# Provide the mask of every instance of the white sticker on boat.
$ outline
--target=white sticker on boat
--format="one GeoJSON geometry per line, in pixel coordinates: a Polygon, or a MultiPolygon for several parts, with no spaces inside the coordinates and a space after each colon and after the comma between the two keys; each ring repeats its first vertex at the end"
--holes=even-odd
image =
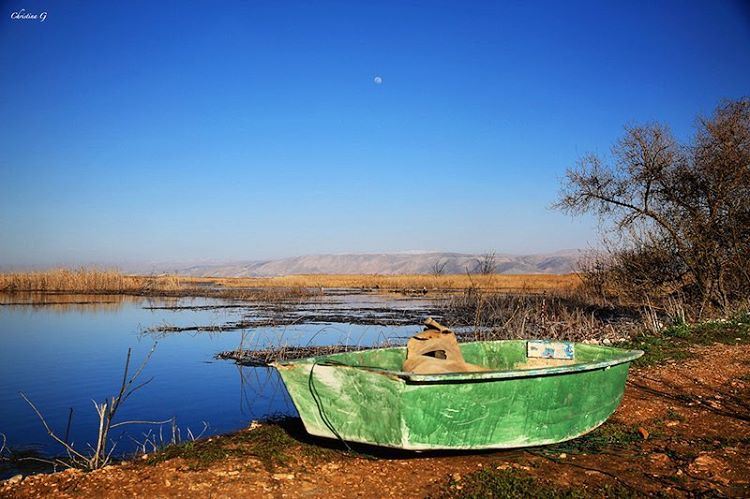
{"type": "Polygon", "coordinates": [[[559,359],[573,360],[575,356],[574,349],[574,344],[571,342],[565,342],[542,340],[531,340],[527,342],[527,358],[559,359]]]}

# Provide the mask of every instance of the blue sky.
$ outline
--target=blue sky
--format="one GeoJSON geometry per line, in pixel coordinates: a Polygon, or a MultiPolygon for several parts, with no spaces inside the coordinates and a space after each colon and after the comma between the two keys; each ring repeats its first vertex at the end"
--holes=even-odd
{"type": "Polygon", "coordinates": [[[589,218],[575,220],[550,210],[566,167],[587,151],[606,154],[627,123],[667,122],[681,139],[691,136],[696,114],[708,114],[721,99],[750,95],[750,12],[740,2],[412,2],[83,2],[52,0],[2,2],[0,29],[0,266],[275,258],[309,253],[398,251],[415,249],[525,253],[587,247],[596,243],[596,222],[589,218]],[[45,21],[10,19],[19,10],[48,14],[45,21]]]}

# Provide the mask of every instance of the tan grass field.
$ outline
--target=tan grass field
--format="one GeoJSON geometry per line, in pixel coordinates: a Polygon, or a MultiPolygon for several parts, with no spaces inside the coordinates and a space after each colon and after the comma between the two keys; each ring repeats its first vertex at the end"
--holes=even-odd
{"type": "Polygon", "coordinates": [[[61,269],[37,272],[13,273],[0,273],[0,292],[57,292],[139,294],[190,294],[212,288],[223,289],[227,291],[251,288],[315,289],[354,288],[389,291],[451,291],[472,288],[497,292],[537,292],[572,289],[580,285],[580,278],[574,274],[555,275],[545,274],[508,275],[504,274],[482,275],[295,275],[276,277],[243,277],[237,278],[215,277],[186,277],[170,275],[149,276],[129,275],[113,270],[61,269]]]}
{"type": "Polygon", "coordinates": [[[207,278],[184,278],[186,282],[210,282],[227,287],[280,287],[293,288],[297,287],[316,288],[359,288],[393,290],[461,290],[472,287],[485,290],[540,291],[576,288],[580,283],[580,278],[574,274],[514,274],[470,275],[465,274],[449,275],[367,275],[345,274],[317,274],[313,275],[293,275],[277,277],[207,278]]]}
{"type": "Polygon", "coordinates": [[[0,273],[0,292],[34,291],[45,292],[69,292],[84,293],[91,292],[100,293],[104,292],[117,293],[141,293],[148,290],[177,291],[181,288],[180,278],[173,276],[164,276],[148,277],[127,275],[113,270],[99,270],[80,268],[82,269],[57,269],[45,271],[16,273],[0,273]]]}

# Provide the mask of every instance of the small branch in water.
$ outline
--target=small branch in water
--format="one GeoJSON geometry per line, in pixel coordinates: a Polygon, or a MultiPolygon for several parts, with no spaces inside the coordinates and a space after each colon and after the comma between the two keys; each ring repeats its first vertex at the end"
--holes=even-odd
{"type": "Polygon", "coordinates": [[[2,443],[0,445],[0,461],[8,460],[6,456],[5,456],[7,448],[7,439],[5,434],[4,433],[0,433],[0,438],[2,439],[2,443]]]}
{"type": "Polygon", "coordinates": [[[70,427],[73,411],[69,413],[64,439],[60,437],[49,425],[39,409],[23,392],[19,394],[34,411],[50,437],[64,448],[68,457],[67,461],[56,459],[52,461],[69,467],[77,467],[91,470],[103,467],[110,463],[117,443],[109,440],[110,431],[115,428],[130,424],[144,424],[161,425],[170,421],[155,421],[133,420],[114,423],[119,408],[132,394],[150,382],[153,378],[140,383],[136,383],[154,352],[157,344],[156,342],[134,374],[130,375],[130,366],[132,350],[128,349],[119,390],[116,396],[109,397],[102,402],[92,401],[98,417],[98,428],[96,446],[87,445],[88,451],[77,451],[69,440],[70,427]]]}

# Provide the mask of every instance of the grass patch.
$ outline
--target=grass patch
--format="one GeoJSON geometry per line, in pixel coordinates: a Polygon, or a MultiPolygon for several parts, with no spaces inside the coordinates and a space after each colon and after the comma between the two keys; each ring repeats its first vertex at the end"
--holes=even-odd
{"type": "Polygon", "coordinates": [[[228,437],[214,437],[211,439],[170,445],[159,451],[149,455],[145,463],[149,465],[155,465],[162,462],[177,458],[181,458],[189,462],[191,469],[203,469],[207,467],[212,463],[234,455],[235,454],[225,447],[223,440],[228,437]]]}
{"type": "Polygon", "coordinates": [[[335,451],[304,443],[294,439],[287,429],[299,423],[295,420],[287,418],[280,420],[263,423],[259,427],[229,435],[214,437],[208,439],[167,446],[162,450],[149,456],[145,463],[152,465],[172,459],[181,458],[187,461],[191,469],[205,469],[215,462],[232,457],[252,457],[258,459],[269,472],[278,467],[287,465],[295,451],[299,451],[302,455],[319,460],[328,460],[334,455],[335,451]]]}
{"type": "Polygon", "coordinates": [[[666,413],[666,419],[671,420],[682,422],[686,421],[685,420],[685,417],[674,409],[675,408],[669,407],[666,413]]]}
{"type": "Polygon", "coordinates": [[[471,473],[460,479],[451,477],[440,487],[436,493],[429,496],[436,499],[474,499],[495,498],[520,499],[524,498],[549,499],[578,499],[596,497],[610,497],[627,498],[644,497],[643,493],[631,489],[619,483],[609,484],[589,490],[573,488],[564,488],[543,482],[517,470],[509,469],[502,470],[492,469],[485,469],[471,473]]]}
{"type": "Polygon", "coordinates": [[[572,440],[549,446],[543,447],[543,452],[547,454],[569,453],[570,454],[593,454],[600,453],[606,450],[621,450],[634,447],[643,441],[643,437],[640,433],[637,426],[633,426],[615,422],[608,422],[587,434],[572,440]]]}
{"type": "Polygon", "coordinates": [[[685,360],[692,357],[691,347],[716,343],[727,344],[745,344],[750,343],[750,314],[746,312],[733,318],[708,321],[695,324],[679,323],[666,328],[659,335],[651,335],[643,336],[623,346],[643,350],[645,354],[633,363],[637,366],[642,366],[658,365],[666,362],[685,360]]]}
{"type": "Polygon", "coordinates": [[[681,444],[673,445],[667,445],[660,449],[653,449],[654,452],[662,452],[676,463],[688,464],[703,452],[712,451],[722,451],[728,448],[750,445],[750,436],[728,437],[717,435],[712,437],[702,438],[694,438],[681,444]]]}
{"type": "Polygon", "coordinates": [[[544,484],[530,476],[514,470],[479,470],[459,479],[451,476],[446,483],[441,486],[437,493],[429,497],[442,499],[465,498],[469,499],[490,498],[502,498],[515,499],[535,497],[540,499],[551,498],[580,498],[585,496],[573,491],[561,491],[549,485],[544,484]]]}
{"type": "Polygon", "coordinates": [[[300,444],[290,436],[284,428],[278,423],[266,423],[255,429],[248,431],[244,431],[232,436],[231,441],[234,446],[246,455],[250,455],[259,459],[268,470],[271,470],[277,466],[287,464],[289,460],[289,450],[295,448],[300,444]]]}
{"type": "Polygon", "coordinates": [[[750,444],[750,436],[730,436],[716,435],[709,438],[703,438],[692,441],[696,449],[704,451],[725,449],[730,447],[745,446],[750,444]]]}

